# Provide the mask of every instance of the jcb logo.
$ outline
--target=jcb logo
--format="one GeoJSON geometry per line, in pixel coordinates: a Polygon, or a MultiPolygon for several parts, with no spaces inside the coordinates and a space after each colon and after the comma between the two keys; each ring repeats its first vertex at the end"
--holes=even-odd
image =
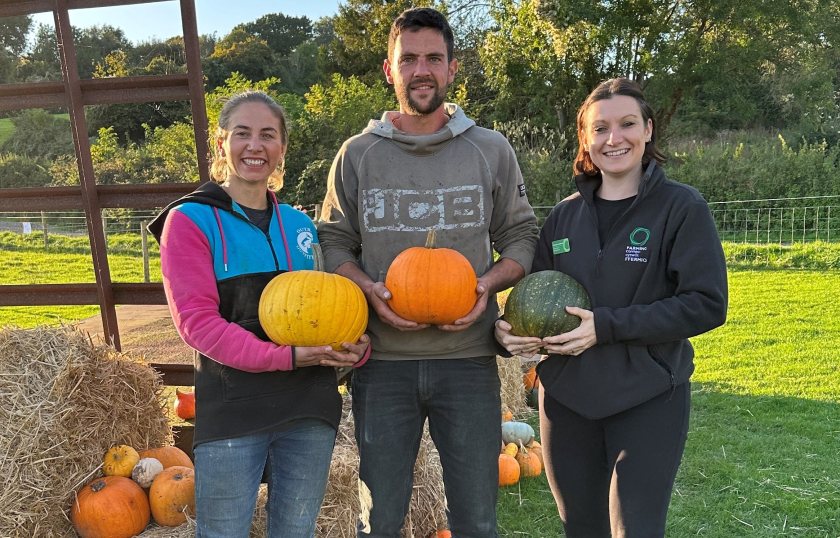
{"type": "Polygon", "coordinates": [[[420,190],[400,189],[371,189],[363,192],[362,205],[363,221],[366,231],[422,231],[430,229],[447,229],[477,227],[483,226],[485,222],[483,192],[479,185],[472,185],[437,189],[420,190]]]}

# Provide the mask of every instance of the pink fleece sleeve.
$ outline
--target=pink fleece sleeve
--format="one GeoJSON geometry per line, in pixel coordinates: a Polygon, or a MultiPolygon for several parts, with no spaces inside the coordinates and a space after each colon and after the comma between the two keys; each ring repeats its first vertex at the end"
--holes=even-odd
{"type": "Polygon", "coordinates": [[[258,372],[281,370],[293,370],[293,346],[280,346],[260,340],[257,336],[234,323],[226,321],[219,313],[219,299],[211,252],[208,240],[193,221],[177,210],[172,210],[166,220],[161,237],[161,266],[164,287],[173,321],[181,337],[188,345],[217,362],[243,371],[258,372]]]}

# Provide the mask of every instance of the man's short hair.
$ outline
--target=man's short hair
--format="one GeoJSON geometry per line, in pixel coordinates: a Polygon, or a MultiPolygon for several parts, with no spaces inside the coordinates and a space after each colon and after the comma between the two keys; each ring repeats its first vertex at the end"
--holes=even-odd
{"type": "Polygon", "coordinates": [[[423,28],[430,28],[439,31],[442,35],[446,44],[447,50],[447,62],[452,61],[454,54],[454,35],[450,26],[446,18],[437,10],[430,8],[411,8],[404,11],[396,18],[392,24],[388,40],[388,56],[390,60],[392,58],[397,37],[404,31],[416,31],[423,28]]]}

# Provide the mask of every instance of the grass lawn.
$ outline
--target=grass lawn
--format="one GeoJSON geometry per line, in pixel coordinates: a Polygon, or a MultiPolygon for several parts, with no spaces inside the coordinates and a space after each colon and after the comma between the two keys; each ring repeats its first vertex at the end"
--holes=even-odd
{"type": "MultiPolygon", "coordinates": [[[[836,299],[840,284],[840,273],[830,262],[818,269],[756,269],[746,264],[731,264],[729,317],[725,326],[694,339],[697,369],[692,380],[693,406],[687,447],[675,488],[668,523],[669,538],[696,536],[721,538],[742,537],[768,537],[840,538],[840,472],[835,464],[840,458],[840,335],[840,304],[836,299]]],[[[501,536],[562,537],[561,526],[544,476],[500,489],[498,517],[501,536]]],[[[19,243],[7,249],[5,242],[0,254],[4,284],[94,281],[88,255],[65,245],[61,257],[19,243]]],[[[32,325],[49,320],[76,319],[97,313],[95,305],[89,314],[74,307],[29,307],[25,316],[22,308],[0,308],[0,324],[32,325]]],[[[112,276],[116,281],[135,282],[143,280],[139,248],[114,248],[110,255],[112,276]]],[[[152,280],[159,279],[159,261],[153,256],[152,280]]],[[[537,429],[536,415],[527,418],[537,429]]]]}
{"type": "Polygon", "coordinates": [[[2,118],[0,121],[0,145],[8,139],[13,133],[15,128],[10,118],[2,118]]]}
{"type": "MultiPolygon", "coordinates": [[[[840,456],[840,349],[840,305],[835,298],[840,286],[840,271],[776,270],[736,270],[730,272],[730,308],[727,324],[694,340],[697,369],[692,379],[693,407],[686,453],[678,475],[669,515],[667,537],[698,536],[721,538],[786,536],[832,538],[840,537],[840,472],[836,464],[840,456]]],[[[503,536],[562,536],[555,508],[543,476],[500,491],[499,528],[503,536]]],[[[537,420],[528,419],[536,428],[537,420]]]]}

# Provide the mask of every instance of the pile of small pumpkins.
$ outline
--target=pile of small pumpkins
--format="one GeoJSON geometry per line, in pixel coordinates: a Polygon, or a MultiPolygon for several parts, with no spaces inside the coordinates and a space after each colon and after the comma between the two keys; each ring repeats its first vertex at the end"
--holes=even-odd
{"type": "Polygon", "coordinates": [[[527,478],[540,476],[543,468],[543,460],[541,444],[535,440],[535,433],[532,427],[527,423],[512,420],[508,420],[502,423],[502,446],[499,458],[499,486],[509,486],[517,484],[521,478],[527,478]]]}
{"type": "Polygon", "coordinates": [[[159,526],[175,527],[185,522],[188,515],[195,516],[194,466],[188,455],[178,447],[168,446],[139,451],[129,445],[117,445],[108,449],[103,458],[103,476],[94,479],[85,485],[77,492],[70,511],[70,519],[78,535],[82,538],[129,538],[143,532],[152,517],[159,526]]]}

